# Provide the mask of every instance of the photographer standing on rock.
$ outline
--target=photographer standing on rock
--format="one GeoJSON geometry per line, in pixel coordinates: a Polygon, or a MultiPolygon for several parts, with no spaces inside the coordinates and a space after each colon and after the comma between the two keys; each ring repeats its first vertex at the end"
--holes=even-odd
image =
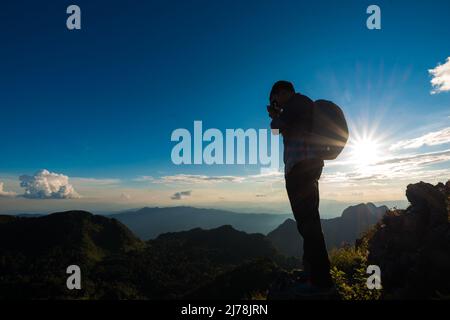
{"type": "Polygon", "coordinates": [[[303,260],[304,270],[301,283],[295,287],[295,294],[301,295],[330,294],[335,290],[330,274],[330,264],[321,225],[319,213],[319,190],[318,181],[321,175],[324,164],[323,160],[316,151],[309,138],[312,130],[315,103],[306,96],[295,92],[293,84],[287,81],[279,81],[274,84],[270,93],[270,104],[267,108],[271,120],[271,128],[279,130],[283,137],[284,151],[285,177],[287,193],[296,222],[298,230],[304,241],[304,249],[303,260]]]}

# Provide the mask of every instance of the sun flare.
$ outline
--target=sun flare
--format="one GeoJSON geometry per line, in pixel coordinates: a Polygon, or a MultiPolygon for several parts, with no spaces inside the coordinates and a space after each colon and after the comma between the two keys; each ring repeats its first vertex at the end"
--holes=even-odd
{"type": "Polygon", "coordinates": [[[353,161],[358,165],[362,167],[366,167],[377,162],[380,158],[380,152],[379,143],[372,139],[368,138],[364,138],[353,142],[351,146],[351,157],[353,161]]]}

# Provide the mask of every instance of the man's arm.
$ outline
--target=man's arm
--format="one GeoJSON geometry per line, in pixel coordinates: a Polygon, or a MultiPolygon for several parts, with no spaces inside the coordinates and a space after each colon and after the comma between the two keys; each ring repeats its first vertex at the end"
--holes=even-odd
{"type": "Polygon", "coordinates": [[[283,111],[279,113],[274,117],[272,117],[271,128],[274,129],[279,129],[281,133],[282,131],[294,127],[298,129],[302,129],[306,131],[309,131],[312,124],[312,115],[314,104],[314,102],[306,96],[298,94],[291,99],[283,109],[283,111]]]}

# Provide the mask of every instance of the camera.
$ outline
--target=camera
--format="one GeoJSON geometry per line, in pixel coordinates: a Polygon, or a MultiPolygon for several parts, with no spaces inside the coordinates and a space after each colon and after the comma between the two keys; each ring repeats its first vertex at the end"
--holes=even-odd
{"type": "Polygon", "coordinates": [[[270,108],[276,112],[276,113],[280,113],[284,110],[282,108],[276,100],[272,100],[270,104],[270,108]]]}

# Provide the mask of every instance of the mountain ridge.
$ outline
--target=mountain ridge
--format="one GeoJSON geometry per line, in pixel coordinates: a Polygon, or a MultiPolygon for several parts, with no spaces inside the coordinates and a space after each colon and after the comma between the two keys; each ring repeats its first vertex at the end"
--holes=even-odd
{"type": "Polygon", "coordinates": [[[179,206],[175,207],[146,207],[133,211],[129,211],[109,215],[107,216],[117,219],[126,225],[137,235],[142,239],[147,240],[156,238],[160,233],[181,231],[199,227],[206,229],[215,228],[224,225],[229,224],[238,230],[245,231],[251,233],[257,232],[265,234],[270,231],[290,215],[287,214],[253,213],[239,213],[231,211],[216,209],[197,208],[186,206],[179,206]]]}
{"type": "MultiPolygon", "coordinates": [[[[351,206],[345,209],[340,217],[321,220],[322,228],[327,246],[328,250],[339,247],[346,243],[351,245],[364,232],[377,223],[389,209],[385,206],[376,206],[370,202],[365,204],[362,203],[357,205],[351,206]]],[[[288,256],[301,256],[303,253],[303,240],[298,232],[295,220],[291,218],[286,220],[279,226],[271,232],[267,234],[268,238],[272,241],[277,249],[282,253],[288,256]]]]}
{"type": "Polygon", "coordinates": [[[96,215],[83,211],[69,211],[33,218],[0,216],[0,299],[13,298],[39,299],[51,297],[58,299],[118,299],[129,298],[165,299],[180,298],[189,292],[207,284],[219,275],[232,270],[239,265],[261,258],[269,259],[281,266],[295,265],[295,260],[286,259],[278,253],[271,242],[262,234],[250,234],[236,230],[229,225],[207,230],[197,228],[180,232],[165,233],[154,239],[144,242],[135,237],[127,227],[115,219],[96,215]],[[71,291],[66,288],[66,268],[73,264],[78,265],[82,271],[82,289],[71,291]]]}
{"type": "MultiPolygon", "coordinates": [[[[287,219],[292,218],[292,213],[284,214],[258,213],[240,213],[231,211],[216,209],[198,208],[187,206],[178,206],[176,207],[146,207],[133,211],[129,211],[108,215],[109,216],[117,219],[126,225],[136,234],[142,239],[146,240],[155,238],[160,234],[166,232],[174,232],[188,230],[196,227],[200,227],[205,229],[214,228],[227,224],[231,224],[235,229],[251,233],[258,232],[256,233],[268,234],[280,225],[287,219]]],[[[370,201],[367,205],[371,208],[378,208],[370,201]]],[[[344,209],[343,213],[349,208],[359,208],[360,204],[344,209]]],[[[321,220],[324,221],[335,219],[340,217],[321,220]]]]}

